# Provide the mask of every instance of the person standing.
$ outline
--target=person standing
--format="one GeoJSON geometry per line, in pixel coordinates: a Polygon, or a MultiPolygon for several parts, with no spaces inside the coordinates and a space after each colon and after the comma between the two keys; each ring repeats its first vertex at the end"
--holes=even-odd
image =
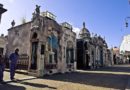
{"type": "Polygon", "coordinates": [[[0,54],[0,82],[1,84],[5,84],[4,80],[3,79],[4,73],[5,63],[5,59],[1,51],[0,54]]]}
{"type": "Polygon", "coordinates": [[[10,79],[13,81],[15,81],[14,75],[15,77],[15,72],[17,64],[17,62],[19,58],[19,52],[18,54],[19,50],[20,49],[15,49],[15,52],[11,54],[9,58],[10,62],[10,79]]]}

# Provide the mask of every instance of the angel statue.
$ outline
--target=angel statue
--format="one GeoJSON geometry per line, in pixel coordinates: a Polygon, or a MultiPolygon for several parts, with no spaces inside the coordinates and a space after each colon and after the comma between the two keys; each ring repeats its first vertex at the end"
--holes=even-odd
{"type": "Polygon", "coordinates": [[[36,10],[35,8],[36,14],[38,14],[39,16],[40,12],[40,6],[36,5],[36,10]]]}

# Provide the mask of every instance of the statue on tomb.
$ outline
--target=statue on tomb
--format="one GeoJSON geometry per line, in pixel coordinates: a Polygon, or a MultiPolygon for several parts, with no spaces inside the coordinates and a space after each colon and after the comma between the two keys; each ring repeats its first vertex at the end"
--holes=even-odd
{"type": "Polygon", "coordinates": [[[12,27],[16,26],[15,25],[15,23],[14,19],[11,23],[12,27]]]}
{"type": "Polygon", "coordinates": [[[33,21],[36,17],[35,11],[33,14],[32,12],[32,17],[33,15],[32,19],[33,21]]]}
{"type": "Polygon", "coordinates": [[[36,14],[38,14],[39,16],[40,12],[40,6],[36,5],[36,10],[35,8],[36,14]]]}
{"type": "Polygon", "coordinates": [[[85,22],[83,22],[83,28],[85,28],[85,22]]]}

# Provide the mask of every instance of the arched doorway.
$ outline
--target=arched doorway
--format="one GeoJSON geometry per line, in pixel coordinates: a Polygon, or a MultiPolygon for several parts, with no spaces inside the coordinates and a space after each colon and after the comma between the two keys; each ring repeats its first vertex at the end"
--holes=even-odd
{"type": "Polygon", "coordinates": [[[74,63],[74,52],[73,45],[72,41],[68,41],[67,43],[66,54],[66,63],[69,64],[74,63]]]}
{"type": "Polygon", "coordinates": [[[103,61],[103,49],[101,47],[100,54],[100,62],[102,68],[104,62],[103,61]]]}
{"type": "Polygon", "coordinates": [[[89,48],[88,42],[86,42],[82,40],[81,40],[77,42],[77,68],[80,69],[89,69],[90,68],[89,65],[90,59],[89,50],[88,46],[89,48]]]}
{"type": "Polygon", "coordinates": [[[90,69],[89,63],[90,61],[89,51],[89,47],[88,42],[84,42],[84,46],[85,52],[84,51],[85,55],[85,59],[84,57],[85,61],[85,62],[84,65],[85,63],[84,69],[90,69]]]}
{"type": "Polygon", "coordinates": [[[114,64],[116,64],[116,55],[114,54],[113,56],[114,64]]]}
{"type": "Polygon", "coordinates": [[[95,62],[94,58],[95,56],[94,55],[94,51],[93,49],[91,53],[92,55],[92,68],[96,67],[95,66],[95,62]]]}
{"type": "Polygon", "coordinates": [[[77,52],[76,50],[77,54],[76,53],[77,56],[77,69],[83,69],[84,65],[84,50],[83,41],[77,41],[77,45],[76,43],[77,47],[77,52]]]}
{"type": "Polygon", "coordinates": [[[37,68],[37,52],[38,44],[37,33],[35,31],[32,36],[31,47],[32,45],[31,50],[31,65],[30,69],[36,70],[37,68]]]}

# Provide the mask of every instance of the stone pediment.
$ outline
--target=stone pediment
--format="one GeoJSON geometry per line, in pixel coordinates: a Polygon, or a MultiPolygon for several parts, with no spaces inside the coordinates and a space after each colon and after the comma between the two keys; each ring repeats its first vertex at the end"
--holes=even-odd
{"type": "Polygon", "coordinates": [[[33,21],[31,26],[31,30],[39,30],[40,24],[40,22],[41,24],[40,19],[36,19],[34,20],[33,21]]]}
{"type": "Polygon", "coordinates": [[[67,48],[73,48],[73,42],[72,41],[68,41],[67,44],[67,48]]]}

